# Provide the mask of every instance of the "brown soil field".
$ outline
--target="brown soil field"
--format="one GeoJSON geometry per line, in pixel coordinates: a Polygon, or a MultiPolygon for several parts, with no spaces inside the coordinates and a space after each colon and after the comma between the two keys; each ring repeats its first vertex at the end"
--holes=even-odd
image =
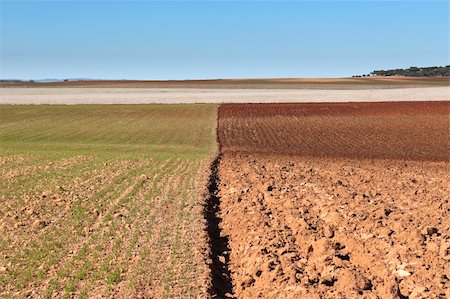
{"type": "Polygon", "coordinates": [[[396,158],[449,161],[450,137],[450,102],[442,102],[396,102],[374,103],[332,103],[296,104],[229,104],[221,105],[219,111],[219,139],[224,152],[232,151],[252,153],[263,153],[323,156],[366,158],[396,158]]]}
{"type": "Polygon", "coordinates": [[[232,281],[234,297],[242,298],[450,298],[450,189],[449,140],[450,115],[448,103],[401,103],[262,105],[220,105],[218,134],[221,150],[221,159],[218,168],[221,225],[223,237],[228,239],[229,252],[225,252],[232,281]]]}
{"type": "Polygon", "coordinates": [[[227,88],[246,88],[257,89],[261,88],[266,89],[326,89],[354,89],[377,88],[395,88],[421,86],[450,86],[450,80],[447,78],[437,77],[433,78],[425,77],[368,77],[366,78],[272,78],[250,79],[222,79],[200,80],[88,80],[40,83],[36,82],[30,83],[0,83],[0,87],[80,87],[103,88],[227,88]]]}

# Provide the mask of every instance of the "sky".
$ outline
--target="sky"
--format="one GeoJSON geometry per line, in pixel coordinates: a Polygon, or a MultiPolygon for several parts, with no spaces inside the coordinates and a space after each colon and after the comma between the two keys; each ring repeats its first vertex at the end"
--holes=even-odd
{"type": "Polygon", "coordinates": [[[372,1],[366,0],[340,1],[180,1],[11,1],[0,0],[0,79],[86,78],[103,79],[177,79],[303,77],[343,77],[368,73],[372,70],[449,64],[449,4],[448,0],[408,1],[372,1]]]}

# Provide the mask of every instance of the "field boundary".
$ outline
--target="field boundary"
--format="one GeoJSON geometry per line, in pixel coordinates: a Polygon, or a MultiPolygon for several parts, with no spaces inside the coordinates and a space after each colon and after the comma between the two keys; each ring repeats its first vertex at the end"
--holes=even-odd
{"type": "Polygon", "coordinates": [[[233,291],[232,276],[229,268],[230,252],[231,251],[228,240],[228,236],[223,235],[221,226],[222,218],[220,217],[221,205],[221,199],[219,193],[219,188],[220,180],[218,171],[221,159],[221,148],[218,131],[219,129],[219,115],[217,110],[216,130],[215,128],[217,149],[211,158],[209,166],[209,174],[204,212],[204,216],[206,221],[206,229],[208,236],[210,277],[211,281],[208,292],[211,297],[216,298],[234,298],[233,291]]]}
{"type": "Polygon", "coordinates": [[[220,154],[218,154],[211,164],[211,171],[208,186],[208,196],[205,209],[205,217],[207,221],[207,230],[209,238],[210,253],[211,265],[210,263],[211,275],[211,284],[210,295],[214,297],[223,298],[232,298],[233,288],[231,274],[229,269],[230,249],[228,242],[228,237],[222,235],[221,224],[222,220],[219,214],[221,209],[220,206],[220,197],[218,194],[219,179],[218,174],[218,166],[220,163],[220,154]]]}

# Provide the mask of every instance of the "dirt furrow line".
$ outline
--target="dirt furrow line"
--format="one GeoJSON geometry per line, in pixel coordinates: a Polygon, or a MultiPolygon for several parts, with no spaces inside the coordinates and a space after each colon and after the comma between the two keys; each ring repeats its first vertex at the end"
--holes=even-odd
{"type": "MultiPolygon", "coordinates": [[[[114,253],[116,258],[114,265],[121,263],[121,248],[112,249],[104,248],[99,255],[93,250],[95,244],[108,247],[116,240],[120,239],[121,246],[126,246],[128,237],[131,237],[131,232],[128,232],[132,227],[131,223],[127,223],[122,227],[118,227],[117,218],[121,220],[129,214],[123,201],[131,196],[136,197],[137,201],[139,196],[148,191],[151,187],[151,183],[145,184],[149,181],[145,173],[155,170],[157,172],[165,167],[168,161],[160,164],[151,159],[150,162],[146,161],[135,171],[138,175],[133,177],[130,181],[130,185],[109,204],[110,208],[102,212],[95,222],[90,226],[89,231],[85,238],[73,252],[71,259],[65,263],[70,265],[72,260],[80,265],[74,269],[84,269],[88,263],[90,268],[82,279],[89,281],[89,277],[100,268],[100,265],[104,258],[103,254],[110,253],[114,253]],[[84,255],[84,258],[80,259],[79,254],[87,245],[91,250],[84,255]],[[109,236],[113,238],[110,240],[104,240],[105,236],[109,236]],[[114,231],[111,231],[111,226],[115,226],[114,231]],[[117,232],[127,232],[123,234],[117,232]],[[93,253],[95,258],[90,254],[93,253]]],[[[77,286],[78,292],[87,291],[81,286],[77,286]]],[[[123,221],[119,221],[121,224],[123,221]]],[[[78,283],[76,280],[74,283],[78,283]]]]}
{"type": "Polygon", "coordinates": [[[161,188],[159,188],[157,199],[152,209],[156,213],[152,213],[149,217],[150,226],[146,228],[146,236],[140,249],[140,254],[143,258],[138,261],[140,263],[136,272],[139,275],[135,278],[136,282],[136,286],[133,292],[133,296],[156,297],[161,297],[163,293],[163,286],[166,264],[170,255],[170,240],[172,239],[170,228],[173,224],[173,217],[172,198],[176,196],[178,189],[178,184],[180,177],[186,175],[187,167],[186,161],[182,161],[173,171],[168,172],[161,184],[161,188]],[[145,273],[153,273],[153,276],[146,276],[145,273]]]}
{"type": "MultiPolygon", "coordinates": [[[[137,242],[136,247],[137,252],[136,257],[131,260],[131,265],[128,267],[134,269],[133,277],[130,281],[133,283],[131,293],[130,293],[132,297],[149,296],[149,288],[152,284],[153,277],[147,273],[153,273],[154,268],[155,266],[152,259],[152,247],[149,245],[155,233],[156,218],[159,214],[162,206],[162,197],[169,192],[171,185],[168,183],[171,179],[173,173],[179,173],[183,166],[183,162],[179,159],[176,164],[172,164],[170,168],[165,173],[161,175],[159,180],[153,180],[153,186],[152,190],[156,191],[148,196],[153,196],[150,213],[141,213],[144,218],[140,233],[140,237],[137,242]]],[[[123,290],[119,290],[119,295],[122,294],[123,290]]]]}
{"type": "Polygon", "coordinates": [[[151,188],[147,192],[142,194],[144,203],[140,203],[136,201],[139,206],[134,220],[131,225],[133,232],[129,234],[135,236],[128,247],[128,252],[129,256],[128,260],[124,266],[122,273],[124,281],[128,281],[131,283],[118,285],[117,294],[120,298],[131,294],[131,296],[136,296],[136,284],[140,274],[138,270],[139,264],[144,258],[142,253],[142,249],[147,243],[147,232],[150,231],[153,225],[153,220],[155,216],[159,211],[157,208],[158,203],[162,190],[162,186],[167,186],[168,174],[177,170],[181,165],[181,161],[172,159],[171,158],[170,162],[165,164],[164,168],[160,169],[150,180],[151,184],[151,188]]]}
{"type": "Polygon", "coordinates": [[[119,235],[122,245],[118,255],[115,256],[114,264],[121,269],[121,281],[113,289],[110,293],[120,297],[129,296],[131,291],[130,286],[125,284],[124,281],[129,281],[126,276],[135,274],[135,270],[133,263],[145,257],[139,255],[138,250],[141,246],[145,246],[144,236],[140,228],[144,226],[147,230],[153,224],[150,222],[144,222],[144,217],[150,218],[155,214],[159,212],[154,205],[158,198],[159,190],[154,188],[155,184],[160,182],[166,177],[166,174],[170,173],[177,167],[181,165],[180,160],[169,159],[162,162],[160,167],[152,170],[149,174],[156,173],[151,180],[148,180],[148,185],[127,202],[122,203],[123,214],[122,220],[119,224],[118,230],[128,231],[127,233],[119,235]],[[133,209],[136,209],[136,213],[133,217],[132,213],[133,209]]]}
{"type": "MultiPolygon", "coordinates": [[[[67,214],[71,210],[73,201],[69,201],[62,209],[57,215],[53,215],[50,217],[45,217],[50,219],[51,217],[51,221],[46,222],[44,227],[37,232],[33,234],[33,237],[28,239],[24,240],[23,239],[24,243],[18,245],[17,248],[25,248],[32,242],[48,231],[59,225],[60,222],[64,220],[67,214]]],[[[85,186],[89,186],[91,187],[89,191],[94,187],[98,187],[99,192],[111,186],[111,185],[102,187],[98,186],[100,185],[98,181],[94,184],[90,184],[90,182],[94,181],[103,174],[99,174],[94,177],[86,180],[80,183],[77,189],[85,186]]],[[[63,200],[57,197],[66,196],[66,192],[73,188],[69,187],[64,187],[60,186],[59,191],[63,194],[55,195],[48,194],[52,192],[45,192],[42,196],[43,199],[53,197],[53,200],[63,200]]],[[[37,213],[32,206],[27,206],[29,207],[25,210],[26,214],[33,214],[37,213]]],[[[83,197],[84,190],[77,190],[77,197],[83,197]]]]}
{"type": "Polygon", "coordinates": [[[180,257],[180,227],[182,226],[184,219],[184,212],[186,204],[186,198],[192,190],[191,182],[194,177],[195,162],[190,160],[186,173],[191,175],[185,175],[183,180],[180,183],[179,191],[176,195],[176,200],[174,203],[174,211],[177,213],[174,216],[174,224],[173,241],[171,244],[171,251],[166,272],[164,276],[164,289],[163,298],[171,298],[184,295],[180,293],[174,293],[173,290],[176,289],[182,290],[182,286],[176,287],[179,282],[177,278],[181,273],[180,268],[184,267],[182,257],[180,257]]]}
{"type": "MultiPolygon", "coordinates": [[[[50,245],[50,249],[61,242],[68,244],[67,241],[61,240],[59,239],[68,237],[69,230],[78,229],[82,231],[79,233],[75,233],[71,239],[71,243],[80,240],[75,247],[67,246],[63,250],[59,250],[51,253],[52,257],[51,266],[47,268],[44,262],[44,267],[39,271],[43,271],[47,273],[46,277],[56,277],[60,275],[56,272],[62,272],[61,265],[75,257],[76,257],[85,245],[91,233],[82,229],[86,224],[90,224],[89,221],[85,221],[84,217],[77,220],[77,209],[75,214],[71,213],[70,215],[78,224],[68,220],[64,222],[61,222],[62,226],[58,227],[53,226],[51,231],[57,234],[53,235],[53,239],[45,238],[41,237],[36,244],[32,243],[29,244],[34,244],[31,248],[25,248],[23,253],[26,257],[27,252],[34,252],[32,251],[40,252],[50,245]],[[64,251],[66,254],[68,250],[70,254],[63,255],[64,251]],[[56,258],[56,262],[52,260],[56,258]],[[64,226],[67,229],[64,231],[64,226]]],[[[93,217],[97,219],[91,227],[95,232],[96,226],[104,217],[105,213],[98,207],[99,215],[96,215],[93,208],[89,210],[89,217],[93,217]]],[[[140,172],[145,163],[141,162],[139,167],[130,170],[130,173],[136,172],[140,172]]],[[[131,190],[129,186],[125,191],[120,194],[116,194],[119,198],[131,190]]],[[[86,200],[83,201],[89,204],[93,203],[93,199],[86,200]]],[[[123,176],[125,180],[127,176],[123,176]]],[[[34,292],[37,292],[37,287],[34,292]]],[[[72,203],[72,209],[74,206],[72,203]]],[[[109,186],[114,186],[113,184],[109,186]]]]}

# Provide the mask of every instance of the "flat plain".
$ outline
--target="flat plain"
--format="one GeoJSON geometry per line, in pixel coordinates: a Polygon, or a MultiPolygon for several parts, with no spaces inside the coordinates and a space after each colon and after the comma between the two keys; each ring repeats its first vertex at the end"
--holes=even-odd
{"type": "Polygon", "coordinates": [[[0,87],[50,87],[67,88],[71,87],[80,88],[176,88],[213,89],[318,89],[316,90],[327,89],[335,90],[344,89],[369,89],[373,88],[377,89],[415,87],[440,87],[450,86],[450,81],[444,77],[379,77],[374,77],[330,78],[265,78],[231,79],[189,80],[72,80],[60,82],[44,82],[0,83],[0,87]]]}
{"type": "Polygon", "coordinates": [[[290,104],[226,104],[220,106],[218,134],[221,150],[221,159],[218,173],[221,202],[222,232],[228,239],[230,251],[229,264],[236,298],[448,298],[450,294],[450,207],[449,203],[450,185],[449,152],[450,102],[404,103],[290,104]]]}
{"type": "Polygon", "coordinates": [[[0,298],[121,297],[171,298],[180,296],[205,297],[210,286],[209,253],[204,212],[204,203],[210,160],[215,148],[216,105],[170,105],[120,106],[79,105],[75,106],[1,106],[0,113],[0,182],[0,298]]]}
{"type": "Polygon", "coordinates": [[[107,104],[192,103],[268,103],[283,102],[287,103],[298,102],[367,102],[394,101],[450,101],[450,79],[441,78],[369,77],[371,78],[305,79],[292,78],[270,79],[249,79],[154,81],[79,81],[36,83],[0,83],[0,104],[107,104]]]}
{"type": "Polygon", "coordinates": [[[3,233],[0,237],[0,298],[57,298],[62,297],[225,298],[441,298],[450,297],[450,208],[449,204],[450,184],[450,105],[448,80],[393,78],[357,78],[353,79],[296,79],[181,81],[94,81],[0,85],[1,104],[95,104],[91,105],[0,105],[0,229],[3,233]],[[235,103],[239,104],[129,105],[125,103],[235,103]]]}
{"type": "Polygon", "coordinates": [[[369,85],[364,88],[356,89],[305,89],[299,88],[287,89],[277,88],[267,89],[259,88],[255,89],[247,88],[200,88],[135,88],[127,87],[123,88],[75,87],[62,88],[58,87],[22,87],[0,88],[0,104],[149,104],[212,103],[290,103],[301,102],[305,103],[318,102],[373,102],[396,101],[450,101],[450,86],[430,87],[373,88],[369,85]]]}

